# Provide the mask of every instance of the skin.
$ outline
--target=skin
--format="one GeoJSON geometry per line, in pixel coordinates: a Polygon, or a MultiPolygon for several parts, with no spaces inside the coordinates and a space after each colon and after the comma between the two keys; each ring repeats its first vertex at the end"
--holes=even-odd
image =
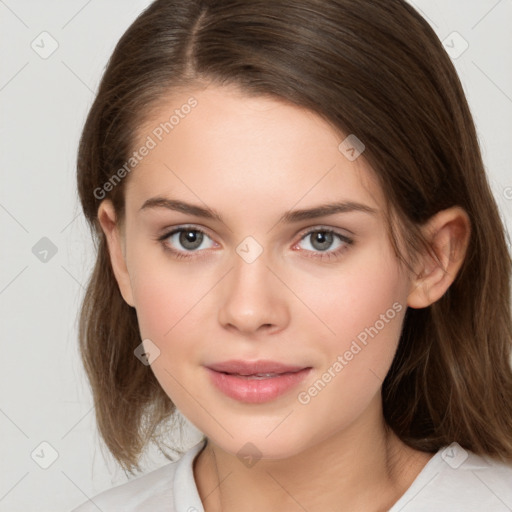
{"type": "Polygon", "coordinates": [[[126,217],[121,224],[109,200],[102,201],[97,214],[107,239],[115,276],[125,301],[136,309],[142,338],[156,345],[161,353],[150,366],[157,380],[182,413],[209,438],[208,446],[195,460],[194,475],[206,511],[306,510],[367,511],[388,510],[408,488],[432,455],[411,449],[384,428],[380,390],[396,350],[406,308],[425,308],[440,298],[451,285],[463,261],[469,235],[469,221],[464,211],[457,207],[439,213],[423,228],[443,266],[427,255],[419,255],[413,274],[401,266],[388,238],[384,216],[384,196],[372,172],[362,157],[350,162],[337,148],[344,137],[314,113],[269,97],[248,97],[233,87],[213,86],[171,95],[138,133],[141,144],[156,126],[193,95],[199,104],[141,161],[126,181],[126,217]],[[204,365],[231,359],[267,359],[313,368],[305,381],[292,391],[266,404],[245,404],[225,396],[212,385],[204,365]],[[402,308],[308,404],[299,403],[298,394],[316,382],[361,333],[396,304],[402,308]],[[375,209],[375,213],[352,211],[291,223],[277,222],[289,210],[305,209],[336,201],[353,201],[375,209]],[[159,195],[216,210],[222,217],[222,222],[164,208],[140,209],[146,200],[159,195]],[[189,259],[178,259],[164,248],[164,243],[182,253],[188,253],[176,234],[163,242],[156,238],[182,225],[203,230],[207,235],[189,259]],[[248,264],[235,249],[249,235],[264,249],[261,256],[248,264]],[[329,228],[354,241],[350,245],[335,237],[323,252],[311,229],[329,228]],[[250,441],[262,456],[251,468],[242,463],[236,453],[250,441]]]}

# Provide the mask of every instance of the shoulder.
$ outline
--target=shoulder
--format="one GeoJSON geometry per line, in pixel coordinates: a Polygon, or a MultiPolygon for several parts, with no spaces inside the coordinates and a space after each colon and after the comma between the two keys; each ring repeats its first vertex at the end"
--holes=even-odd
{"type": "Polygon", "coordinates": [[[172,487],[177,461],[166,465],[145,475],[136,478],[116,487],[107,490],[99,494],[72,511],[73,512],[97,512],[99,508],[104,512],[126,512],[142,510],[153,510],[158,511],[164,502],[167,504],[167,510],[171,510],[168,504],[172,502],[172,487]]]}
{"type": "Polygon", "coordinates": [[[429,512],[433,510],[440,512],[479,512],[483,510],[495,512],[510,512],[512,508],[512,462],[506,463],[487,456],[480,456],[464,449],[455,442],[438,451],[421,472],[408,490],[390,511],[415,512],[429,512]]]}
{"type": "Polygon", "coordinates": [[[162,467],[98,494],[73,510],[72,512],[96,512],[100,510],[104,512],[174,512],[177,497],[175,492],[179,486],[179,492],[194,496],[197,492],[193,475],[193,460],[204,445],[200,442],[184,454],[180,460],[167,464],[162,467]]]}

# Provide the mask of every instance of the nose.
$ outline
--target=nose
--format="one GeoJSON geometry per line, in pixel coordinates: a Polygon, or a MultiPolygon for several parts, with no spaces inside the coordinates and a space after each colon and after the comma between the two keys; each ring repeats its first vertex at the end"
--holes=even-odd
{"type": "Polygon", "coordinates": [[[235,254],[234,259],[234,266],[224,281],[221,289],[220,306],[218,312],[218,319],[223,328],[236,332],[251,335],[265,332],[274,333],[285,329],[290,320],[290,313],[289,306],[286,302],[286,289],[282,283],[267,266],[266,260],[263,254],[250,264],[235,254]]]}

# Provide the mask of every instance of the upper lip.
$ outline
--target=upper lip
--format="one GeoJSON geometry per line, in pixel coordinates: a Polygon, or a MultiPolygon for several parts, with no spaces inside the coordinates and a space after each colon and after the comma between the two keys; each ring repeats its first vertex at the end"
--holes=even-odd
{"type": "Polygon", "coordinates": [[[301,366],[289,365],[278,362],[267,360],[249,361],[235,360],[231,360],[208,365],[207,367],[215,371],[232,374],[246,375],[265,374],[269,373],[277,374],[295,372],[305,369],[307,367],[301,366]]]}

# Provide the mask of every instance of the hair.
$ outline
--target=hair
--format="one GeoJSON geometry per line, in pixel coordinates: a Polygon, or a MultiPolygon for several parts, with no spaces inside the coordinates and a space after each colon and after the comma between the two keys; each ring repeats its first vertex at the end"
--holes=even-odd
{"type": "MultiPolygon", "coordinates": [[[[135,309],[123,300],[112,269],[106,239],[97,219],[98,206],[105,197],[113,202],[120,224],[123,220],[126,177],[99,199],[97,192],[130,157],[138,131],[150,113],[177,89],[193,91],[208,83],[238,86],[246,95],[266,95],[315,112],[343,134],[355,134],[366,146],[363,156],[375,173],[409,254],[431,250],[420,229],[437,212],[456,205],[464,209],[470,218],[471,234],[464,263],[448,291],[427,309],[407,309],[396,354],[381,389],[385,424],[409,447],[431,453],[454,441],[475,453],[512,461],[512,400],[510,279],[511,265],[505,230],[485,172],[474,123],[458,74],[433,29],[409,4],[401,0],[156,0],[137,18],[120,39],[108,63],[84,127],[79,146],[77,178],[79,198],[94,239],[97,257],[80,312],[79,335],[80,351],[93,394],[98,430],[111,453],[126,471],[140,470],[139,458],[150,441],[159,445],[169,432],[161,426],[174,417],[175,407],[150,370],[133,355],[141,340],[135,309]]],[[[390,225],[390,234],[397,256],[408,261],[398,250],[396,227],[390,225]]]]}

